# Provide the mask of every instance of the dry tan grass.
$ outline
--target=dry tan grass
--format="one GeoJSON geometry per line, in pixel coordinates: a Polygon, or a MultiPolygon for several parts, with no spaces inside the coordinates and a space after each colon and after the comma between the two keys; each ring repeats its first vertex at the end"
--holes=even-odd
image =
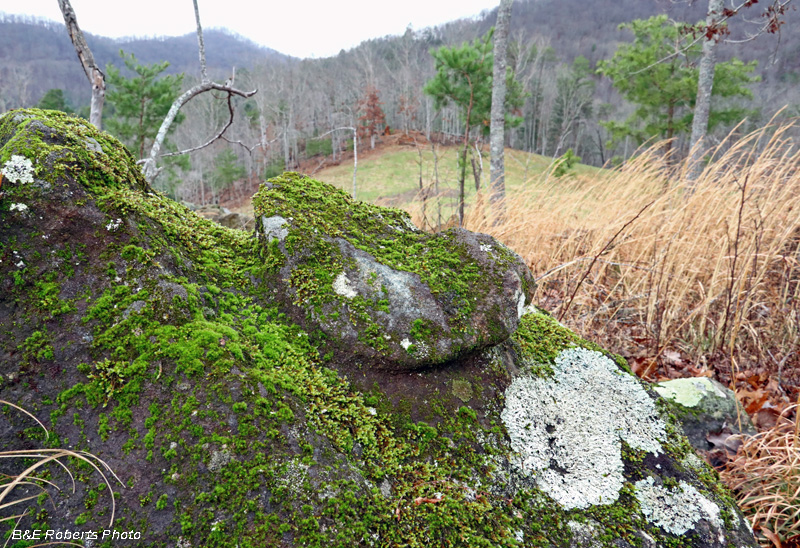
{"type": "MultiPolygon", "coordinates": [[[[62,460],[74,459],[87,464],[100,475],[109,492],[113,493],[112,486],[109,477],[124,485],[107,463],[90,453],[65,449],[35,449],[31,450],[14,450],[0,451],[0,459],[22,460],[28,464],[22,471],[13,475],[0,474],[0,511],[17,513],[0,518],[0,523],[7,521],[14,522],[14,529],[28,512],[25,503],[37,499],[41,495],[49,496],[46,486],[57,490],[61,489],[55,484],[34,474],[40,469],[46,469],[48,464],[58,464],[71,479],[73,493],[75,489],[75,478],[67,465],[62,460]],[[14,495],[17,488],[27,491],[21,495],[14,495]]],[[[50,434],[45,426],[31,413],[5,400],[0,400],[0,405],[7,405],[28,416],[42,428],[46,437],[50,434]]],[[[33,545],[42,546],[59,544],[64,545],[82,546],[78,543],[55,541],[33,545]]],[[[113,526],[116,504],[112,494],[109,527],[113,526]]],[[[4,546],[8,544],[11,537],[9,535],[4,546]]]]}
{"type": "MultiPolygon", "coordinates": [[[[688,165],[672,165],[662,156],[663,143],[653,146],[619,169],[595,176],[560,179],[545,176],[528,182],[525,191],[508,195],[506,217],[498,222],[484,200],[479,198],[468,211],[465,228],[494,235],[525,258],[538,281],[538,302],[580,333],[625,356],[646,356],[641,376],[648,377],[667,348],[680,350],[702,370],[710,357],[708,373],[735,382],[738,366],[766,367],[781,398],[790,390],[781,386],[781,367],[798,363],[800,336],[800,154],[787,135],[787,127],[768,127],[734,142],[720,145],[694,185],[687,180],[688,165]]],[[[725,477],[754,524],[785,539],[800,532],[800,460],[797,437],[798,422],[789,421],[786,414],[776,427],[747,442],[725,477]]],[[[422,227],[421,203],[411,213],[422,227]]],[[[428,212],[436,201],[428,201],[428,212]]]]}
{"type": "MultiPolygon", "coordinates": [[[[510,195],[507,201],[508,214],[499,224],[481,198],[468,212],[465,228],[494,235],[526,259],[539,282],[538,297],[541,303],[579,330],[609,342],[618,337],[620,325],[637,325],[639,337],[647,338],[655,356],[670,343],[697,356],[721,350],[734,357],[743,347],[766,358],[766,350],[795,348],[800,340],[800,269],[798,251],[800,235],[800,153],[792,150],[784,128],[767,128],[746,137],[724,150],[721,145],[692,188],[686,180],[687,165],[672,166],[662,157],[660,144],[650,148],[620,169],[589,179],[581,176],[567,179],[545,178],[528,182],[525,191],[510,195]],[[569,298],[589,266],[593,267],[569,306],[569,298]]],[[[417,204],[417,221],[422,205],[417,204]]]]}
{"type": "Polygon", "coordinates": [[[800,447],[798,436],[800,425],[800,414],[796,413],[796,405],[786,409],[774,428],[745,439],[736,456],[722,473],[722,479],[735,491],[740,506],[748,515],[755,530],[764,534],[764,546],[781,545],[779,538],[783,540],[800,535],[800,447]],[[793,421],[786,417],[794,410],[797,418],[793,421]]]}

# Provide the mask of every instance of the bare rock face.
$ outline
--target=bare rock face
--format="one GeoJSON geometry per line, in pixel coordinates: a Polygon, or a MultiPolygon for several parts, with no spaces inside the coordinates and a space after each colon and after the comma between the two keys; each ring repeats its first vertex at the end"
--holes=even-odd
{"type": "MultiPolygon", "coordinates": [[[[419,233],[400,212],[354,204],[328,186],[290,173],[273,180],[257,195],[258,237],[211,222],[149,188],[122,144],[76,117],[34,109],[7,113],[0,118],[0,399],[33,412],[48,431],[14,408],[1,405],[0,451],[26,451],[27,459],[46,450],[74,449],[97,466],[73,459],[41,463],[45,482],[21,484],[2,500],[5,515],[28,513],[17,522],[3,521],[12,546],[67,539],[97,546],[212,548],[322,546],[335,548],[406,546],[537,548],[633,547],[754,548],[758,545],[736,506],[710,468],[697,457],[662,400],[628,370],[623,361],[573,333],[543,311],[527,305],[533,282],[518,258],[489,237],[457,230],[435,236],[419,233]]],[[[30,460],[0,458],[0,475],[11,478],[23,472],[30,460]]]]}
{"type": "Polygon", "coordinates": [[[386,369],[410,370],[448,362],[507,340],[515,330],[524,307],[529,304],[535,284],[526,265],[517,255],[490,236],[455,228],[435,235],[417,230],[405,212],[354,201],[333,186],[296,174],[288,173],[267,182],[253,199],[258,231],[269,272],[262,281],[291,314],[293,319],[310,331],[321,330],[338,360],[386,369]]]}

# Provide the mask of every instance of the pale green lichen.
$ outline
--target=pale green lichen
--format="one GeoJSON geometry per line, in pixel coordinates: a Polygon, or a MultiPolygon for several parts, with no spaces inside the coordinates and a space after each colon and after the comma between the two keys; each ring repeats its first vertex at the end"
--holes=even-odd
{"type": "Polygon", "coordinates": [[[682,481],[675,488],[666,488],[655,484],[653,477],[649,476],[635,483],[635,495],[640,505],[642,513],[650,523],[673,535],[682,535],[693,528],[701,520],[706,520],[710,525],[718,530],[722,527],[719,506],[698,492],[696,488],[682,481]]]}
{"type": "Polygon", "coordinates": [[[555,359],[553,379],[544,379],[526,375],[516,377],[506,391],[506,403],[501,416],[511,439],[511,445],[518,456],[517,466],[536,480],[536,484],[567,509],[615,503],[624,482],[621,442],[625,442],[632,448],[656,454],[662,452],[661,443],[666,440],[665,424],[658,414],[653,400],[635,378],[619,370],[615,363],[601,353],[581,348],[570,348],[562,351],[555,359]]]}
{"type": "Polygon", "coordinates": [[[33,164],[30,159],[19,155],[12,155],[10,159],[7,161],[2,169],[2,174],[9,182],[14,183],[26,184],[33,182],[33,164]]]}
{"type": "Polygon", "coordinates": [[[697,378],[687,378],[675,379],[667,382],[654,385],[653,389],[663,397],[685,407],[695,407],[707,396],[717,397],[725,400],[728,396],[713,380],[707,377],[699,377],[697,378]]]}

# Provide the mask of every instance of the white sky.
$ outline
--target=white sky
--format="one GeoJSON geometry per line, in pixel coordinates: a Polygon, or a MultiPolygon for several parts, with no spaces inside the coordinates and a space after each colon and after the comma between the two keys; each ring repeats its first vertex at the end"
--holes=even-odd
{"type": "MultiPolygon", "coordinates": [[[[296,57],[323,57],[335,55],[342,49],[348,49],[367,39],[403,33],[409,24],[416,30],[461,18],[474,16],[499,4],[499,0],[390,0],[385,3],[380,0],[198,0],[203,28],[226,28],[257,43],[296,57]]],[[[141,36],[176,36],[196,31],[192,0],[70,0],[82,31],[108,37],[141,36]]],[[[57,0],[0,0],[0,13],[30,15],[63,22],[57,0]]]]}

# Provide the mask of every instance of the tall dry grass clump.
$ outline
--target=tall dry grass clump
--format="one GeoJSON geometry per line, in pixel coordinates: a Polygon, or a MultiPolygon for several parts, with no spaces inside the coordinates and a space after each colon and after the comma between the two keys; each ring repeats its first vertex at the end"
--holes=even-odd
{"type": "Polygon", "coordinates": [[[626,344],[646,344],[654,357],[671,344],[697,357],[720,351],[733,358],[745,355],[779,363],[800,342],[800,156],[782,128],[765,128],[717,151],[694,184],[687,180],[688,165],[673,166],[662,156],[662,145],[655,145],[619,169],[594,178],[548,178],[527,183],[525,190],[508,196],[506,217],[498,221],[481,203],[469,210],[465,228],[492,234],[525,258],[539,282],[538,301],[579,331],[597,338],[624,353],[626,344]]]}
{"type": "Polygon", "coordinates": [[[734,459],[727,464],[721,475],[726,484],[733,489],[740,506],[749,516],[754,528],[765,537],[764,546],[781,546],[781,539],[800,543],[800,442],[799,438],[800,419],[790,420],[787,416],[796,409],[796,405],[785,410],[774,427],[755,436],[745,438],[734,459]]]}
{"type": "MultiPolygon", "coordinates": [[[[116,509],[110,478],[115,480],[121,485],[125,486],[107,463],[88,452],[59,448],[42,448],[38,449],[14,449],[0,451],[0,460],[9,460],[23,464],[12,467],[16,472],[10,474],[0,473],[0,511],[3,515],[0,519],[0,524],[7,521],[11,525],[5,545],[11,540],[11,531],[17,528],[21,520],[31,512],[31,508],[36,508],[34,501],[42,497],[49,498],[48,487],[59,492],[59,486],[47,479],[37,476],[37,472],[44,472],[45,476],[50,476],[49,465],[57,465],[67,474],[72,484],[72,493],[76,491],[76,479],[69,466],[77,468],[81,464],[88,465],[89,471],[93,470],[99,474],[110,495],[111,509],[108,527],[113,526],[116,509]]],[[[42,422],[23,408],[4,400],[0,400],[0,406],[8,406],[35,421],[44,433],[45,440],[49,437],[49,432],[42,422]]],[[[52,541],[31,546],[63,545],[82,546],[73,542],[52,541]]]]}

